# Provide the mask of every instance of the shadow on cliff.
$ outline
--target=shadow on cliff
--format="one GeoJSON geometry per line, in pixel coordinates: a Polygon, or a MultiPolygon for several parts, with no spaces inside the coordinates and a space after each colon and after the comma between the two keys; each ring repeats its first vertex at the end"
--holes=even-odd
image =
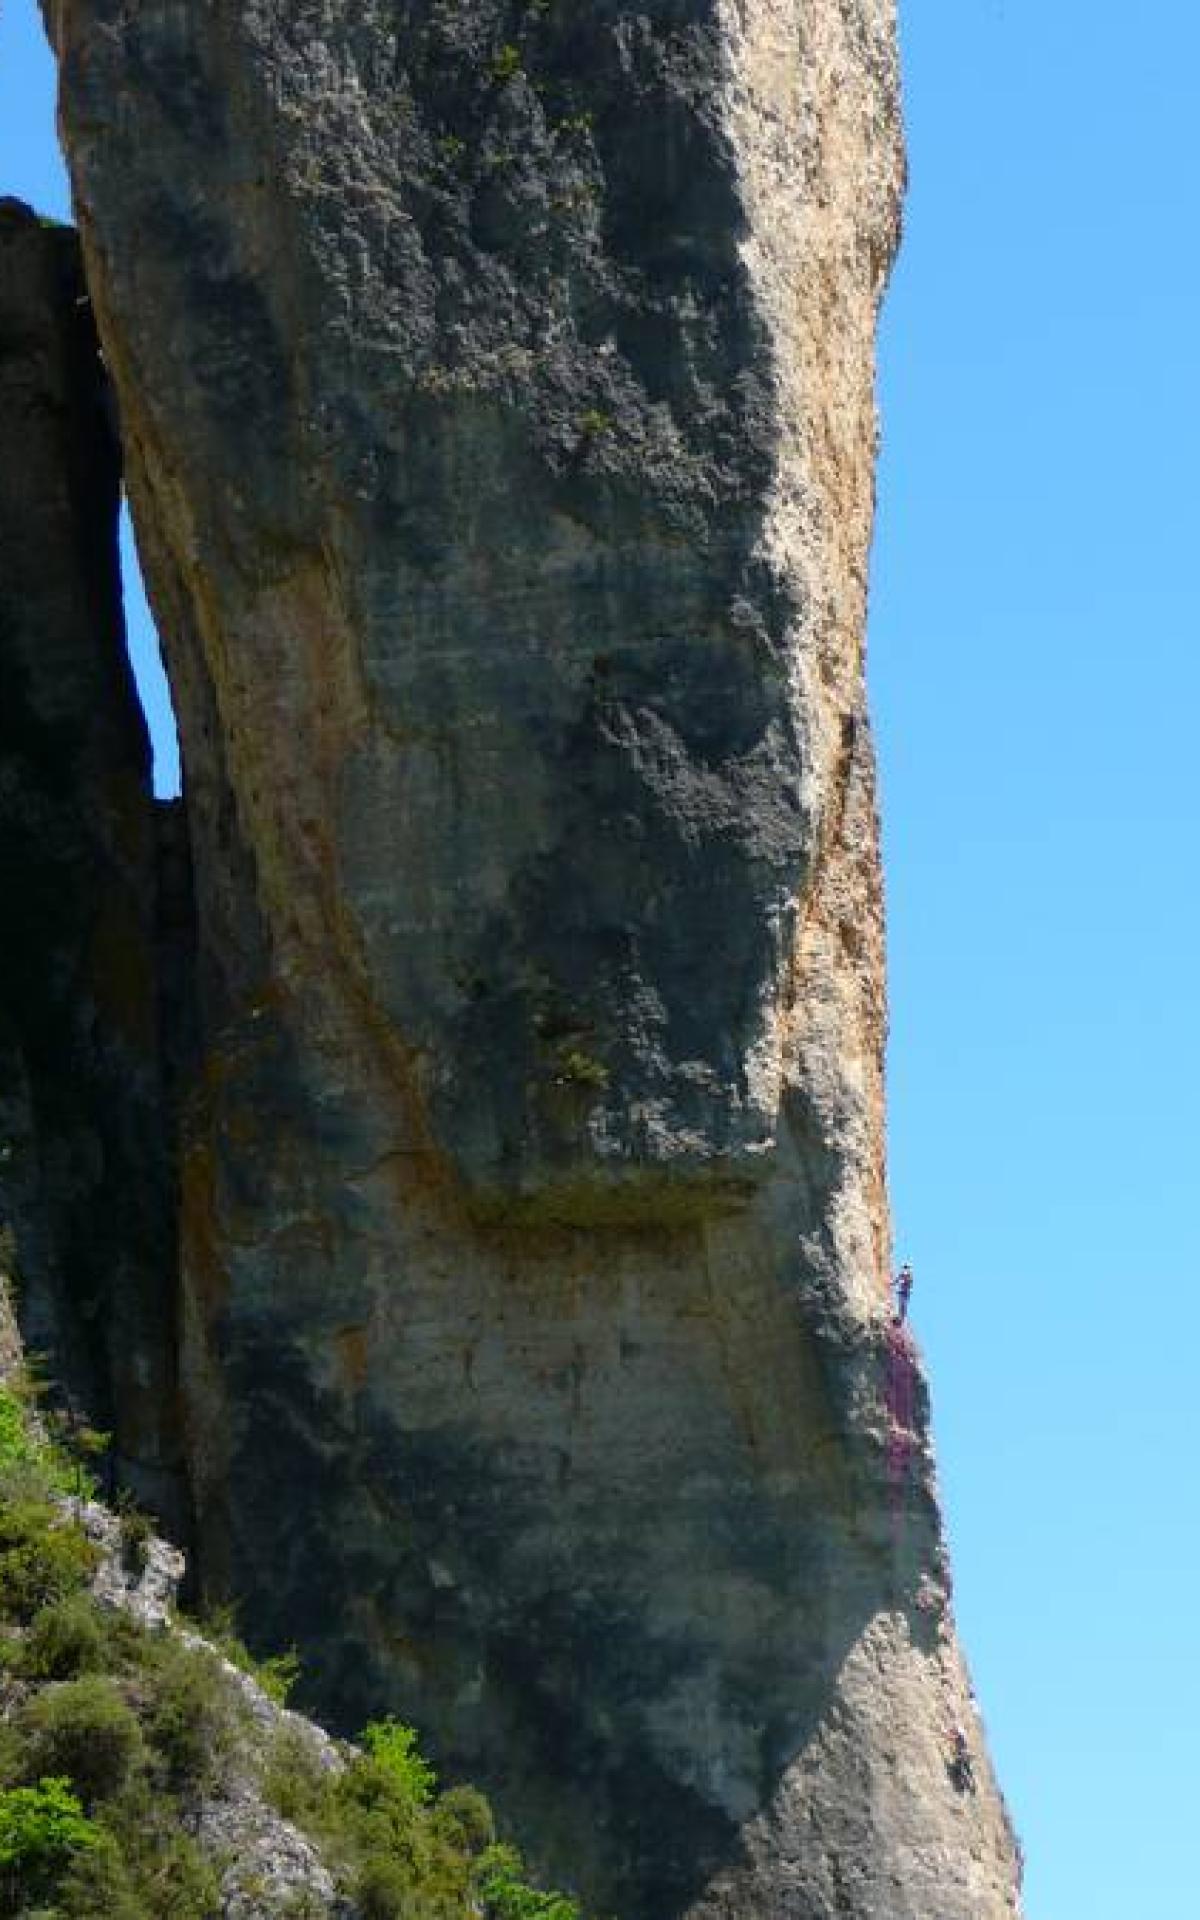
{"type": "MultiPolygon", "coordinates": [[[[628,1386],[622,1436],[621,1389],[570,1360],[571,1322],[555,1328],[556,1364],[531,1373],[527,1346],[540,1332],[536,1303],[509,1303],[494,1374],[507,1369],[519,1416],[480,1412],[493,1378],[478,1358],[431,1413],[418,1373],[408,1394],[371,1384],[365,1336],[354,1379],[332,1377],[347,1298],[326,1307],[326,1347],[309,1319],[303,1345],[285,1300],[225,1324],[221,1345],[231,1416],[229,1473],[220,1507],[203,1515],[209,1577],[220,1564],[262,1649],[296,1642],[306,1660],[301,1700],[347,1733],[387,1710],[415,1721],[447,1777],[477,1780],[541,1871],[580,1890],[591,1911],[631,1920],[671,1920],[694,1909],[745,1917],[703,1896],[748,1860],[746,1832],[769,1817],[782,1785],[828,1720],[845,1663],[881,1611],[905,1614],[912,1641],[931,1647],[939,1628],[928,1598],[940,1564],[925,1450],[926,1392],[914,1355],[906,1405],[914,1430],[898,1486],[888,1409],[894,1410],[894,1337],[883,1322],[864,1328],[824,1289],[819,1266],[799,1264],[770,1300],[718,1301],[704,1338],[718,1345],[728,1387],[724,1405],[678,1394],[683,1433],[669,1467],[655,1425],[672,1382],[652,1375],[645,1395],[628,1386]],[[608,1426],[598,1395],[617,1396],[608,1426]],[[578,1436],[589,1424],[602,1429],[587,1448],[578,1436]]],[[[615,1266],[633,1242],[660,1266],[694,1270],[696,1232],[558,1231],[544,1235],[543,1255],[564,1262],[585,1242],[590,1263],[615,1266]]],[[[619,1309],[584,1299],[577,1312],[575,1352],[594,1351],[602,1332],[620,1342],[619,1309]]],[[[539,1236],[521,1233],[526,1263],[539,1236]]],[[[639,1356],[621,1360],[636,1384],[639,1356]]]]}

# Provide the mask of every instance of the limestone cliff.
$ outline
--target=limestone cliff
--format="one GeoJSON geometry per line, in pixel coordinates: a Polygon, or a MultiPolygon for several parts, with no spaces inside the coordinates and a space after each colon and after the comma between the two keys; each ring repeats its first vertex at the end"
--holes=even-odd
{"type": "Polygon", "coordinates": [[[1016,1911],[1014,1852],[955,1650],[916,1350],[890,1326],[882,1113],[883,963],[872,764],[861,643],[872,492],[874,315],[896,236],[902,170],[891,0],[365,0],[350,10],[319,0],[49,0],[63,123],[96,318],[120,401],[129,486],[180,715],[197,894],[202,1064],[188,1101],[180,1220],[187,1447],[204,1581],[239,1591],[264,1638],[315,1654],[323,1705],[346,1722],[389,1708],[418,1721],[449,1766],[482,1778],[541,1864],[626,1920],[987,1920],[1016,1911]],[[974,1780],[951,1765],[950,1728],[967,1727],[974,1780]]]}

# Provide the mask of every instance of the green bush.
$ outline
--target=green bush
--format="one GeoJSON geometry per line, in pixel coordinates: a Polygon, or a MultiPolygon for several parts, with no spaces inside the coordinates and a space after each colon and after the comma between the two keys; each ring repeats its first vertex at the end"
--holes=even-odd
{"type": "Polygon", "coordinates": [[[31,1464],[40,1461],[43,1450],[38,1444],[36,1435],[31,1429],[27,1411],[19,1396],[7,1387],[0,1387],[0,1468],[8,1469],[31,1464]]]}
{"type": "Polygon", "coordinates": [[[483,1901],[486,1920],[580,1920],[580,1909],[574,1900],[559,1892],[543,1892],[532,1887],[523,1877],[523,1863],[517,1849],[506,1845],[496,1845],[484,1854],[477,1869],[476,1886],[483,1901]]]}
{"type": "Polygon", "coordinates": [[[35,1784],[0,1793],[0,1904],[5,1912],[28,1911],[28,1902],[47,1890],[72,1856],[99,1848],[102,1835],[86,1815],[67,1778],[46,1776],[35,1784]]]}
{"type": "Polygon", "coordinates": [[[46,1688],[22,1707],[16,1725],[28,1742],[28,1765],[31,1775],[67,1775],[88,1806],[120,1792],[145,1754],[139,1722],[112,1681],[94,1674],[46,1688]]]}
{"type": "Polygon", "coordinates": [[[449,1789],[438,1798],[432,1813],[432,1826],[437,1837],[445,1844],[469,1856],[482,1853],[495,1842],[495,1823],[491,1807],[482,1793],[470,1786],[463,1785],[449,1789]]]}
{"type": "MultiPolygon", "coordinates": [[[[614,425],[611,416],[598,409],[588,409],[579,417],[579,431],[585,436],[590,438],[608,434],[614,425]]],[[[597,1081],[590,1081],[589,1076],[601,1063],[588,1062],[588,1073],[580,1076],[592,1084],[607,1084],[608,1076],[607,1068],[599,1067],[604,1079],[597,1081]]],[[[578,1058],[587,1061],[587,1056],[579,1055],[578,1058]]]]}
{"type": "Polygon", "coordinates": [[[374,1854],[394,1855],[413,1879],[419,1879],[427,1870],[430,1836],[422,1807],[415,1803],[388,1768],[369,1755],[359,1754],[333,1784],[326,1823],[352,1859],[360,1863],[374,1854]]]}
{"type": "Polygon", "coordinates": [[[214,1656],[204,1649],[191,1647],[168,1635],[152,1640],[145,1650],[143,1686],[147,1696],[143,1714],[147,1737],[161,1765],[169,1789],[175,1791],[214,1784],[233,1749],[241,1718],[240,1704],[214,1656]]]}
{"type": "Polygon", "coordinates": [[[285,1726],[277,1732],[262,1767],[262,1787],[265,1797],[285,1818],[305,1828],[315,1828],[327,1816],[330,1803],[331,1777],[315,1757],[311,1743],[292,1727],[285,1726]]]}
{"type": "Polygon", "coordinates": [[[249,1670],[261,1688],[276,1705],[285,1706],[300,1676],[301,1666],[298,1653],[294,1647],[282,1653],[255,1659],[249,1670]]]}
{"type": "Polygon", "coordinates": [[[96,1490],[90,1463],[110,1450],[111,1436],[93,1429],[61,1407],[47,1407],[44,1403],[50,1388],[42,1371],[41,1356],[27,1355],[22,1369],[12,1374],[0,1390],[0,1478],[7,1486],[12,1476],[32,1472],[39,1493],[90,1495],[96,1490]]]}
{"type": "MultiPolygon", "coordinates": [[[[607,1087],[611,1078],[609,1070],[602,1062],[578,1048],[564,1048],[557,1055],[557,1078],[563,1084],[600,1090],[607,1087]]],[[[592,427],[588,431],[600,431],[600,428],[592,427]]]]}
{"type": "Polygon", "coordinates": [[[562,1893],[540,1891],[525,1881],[521,1857],[512,1847],[495,1844],[495,1821],[486,1798],[471,1786],[452,1787],[434,1800],[436,1773],[420,1752],[413,1728],[389,1718],[369,1724],[362,1733],[362,1748],[339,1774],[323,1771],[305,1743],[286,1731],[278,1736],[264,1770],[264,1790],[277,1808],[316,1840],[325,1858],[367,1920],[460,1920],[467,1914],[486,1915],[486,1920],[581,1920],[577,1903],[562,1893]]]}
{"type": "Polygon", "coordinates": [[[26,1624],[39,1609],[84,1587],[96,1563],[96,1552],[78,1528],[66,1520],[58,1510],[42,1500],[0,1504],[0,1615],[26,1624]]]}
{"type": "Polygon", "coordinates": [[[150,1915],[168,1920],[215,1920],[220,1912],[219,1881],[192,1838],[180,1829],[176,1806],[154,1791],[144,1777],[133,1782],[123,1795],[105,1804],[96,1817],[103,1845],[94,1853],[70,1868],[56,1890],[55,1920],[149,1920],[150,1915]]]}
{"type": "Polygon", "coordinates": [[[371,1722],[363,1729],[362,1742],[365,1750],[395,1785],[406,1801],[414,1807],[427,1807],[436,1787],[436,1772],[418,1751],[418,1733],[411,1727],[390,1717],[382,1721],[371,1722]]]}
{"type": "Polygon", "coordinates": [[[117,1637],[110,1634],[95,1602],[86,1594],[75,1593],[42,1608],[34,1617],[21,1649],[19,1668],[24,1677],[47,1680],[62,1680],[103,1671],[111,1665],[112,1641],[117,1637]]]}
{"type": "Polygon", "coordinates": [[[354,1899],[365,1920],[407,1920],[412,1906],[413,1886],[411,1876],[394,1856],[383,1853],[370,1855],[361,1867],[354,1883],[354,1899]]]}
{"type": "Polygon", "coordinates": [[[135,1881],[125,1861],[117,1837],[97,1826],[97,1844],[94,1850],[73,1859],[67,1866],[55,1889],[54,1920],[146,1920],[147,1910],[141,1903],[135,1881]]]}
{"type": "Polygon", "coordinates": [[[0,1867],[7,1869],[30,1860],[59,1859],[77,1850],[92,1848],[99,1844],[99,1829],[86,1815],[67,1778],[42,1777],[35,1785],[13,1788],[0,1794],[0,1867]]]}

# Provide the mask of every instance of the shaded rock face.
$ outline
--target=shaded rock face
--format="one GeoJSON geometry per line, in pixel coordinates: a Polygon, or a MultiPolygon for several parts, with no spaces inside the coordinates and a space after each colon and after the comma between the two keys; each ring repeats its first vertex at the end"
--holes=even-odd
{"type": "Polygon", "coordinates": [[[147,741],[125,654],[117,560],[118,448],[75,233],[43,223],[17,201],[0,201],[0,656],[0,1215],[22,1277],[24,1329],[78,1404],[114,1435],[118,1469],[158,1510],[179,1525],[175,1211],[160,1027],[164,896],[159,884],[159,842],[179,829],[150,797],[147,741]]]}
{"type": "Polygon", "coordinates": [[[418,1721],[451,1769],[481,1778],[546,1870],[625,1920],[986,1920],[1016,1911],[1014,1854],[952,1633],[918,1358],[887,1316],[889,1245],[882,1157],[883,963],[872,767],[861,658],[874,431],[871,374],[875,308],[894,241],[901,168],[891,10],[886,0],[593,0],[224,4],[53,0],[63,126],[104,348],[120,395],[129,484],[180,713],[198,902],[203,1063],[189,1095],[180,1215],[188,1453],[206,1583],[235,1590],[265,1642],[300,1640],[322,1705],[347,1724],[390,1709],[418,1721]],[[951,1765],[951,1728],[962,1723],[975,1774],[951,1765]]]}

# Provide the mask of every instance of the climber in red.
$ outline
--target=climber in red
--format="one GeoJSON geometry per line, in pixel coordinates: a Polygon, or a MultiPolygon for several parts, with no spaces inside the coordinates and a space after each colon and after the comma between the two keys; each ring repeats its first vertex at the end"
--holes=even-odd
{"type": "Polygon", "coordinates": [[[906,1322],[913,1284],[913,1276],[911,1266],[906,1262],[900,1270],[895,1283],[897,1304],[893,1323],[898,1327],[906,1322]]]}

